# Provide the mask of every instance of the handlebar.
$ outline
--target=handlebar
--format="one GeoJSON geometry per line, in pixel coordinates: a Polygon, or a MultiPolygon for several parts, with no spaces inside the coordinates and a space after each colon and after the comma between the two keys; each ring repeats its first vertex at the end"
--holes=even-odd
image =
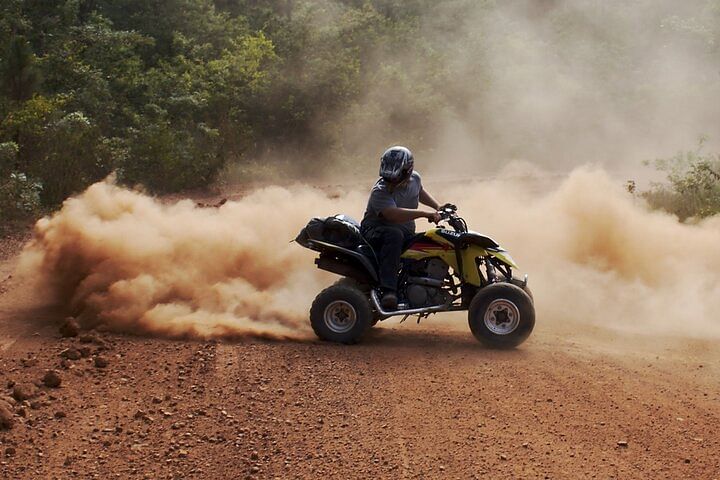
{"type": "Polygon", "coordinates": [[[457,206],[447,203],[439,208],[438,212],[440,215],[442,221],[447,221],[450,226],[457,232],[461,232],[464,233],[468,231],[467,225],[464,219],[457,215],[457,206]]]}

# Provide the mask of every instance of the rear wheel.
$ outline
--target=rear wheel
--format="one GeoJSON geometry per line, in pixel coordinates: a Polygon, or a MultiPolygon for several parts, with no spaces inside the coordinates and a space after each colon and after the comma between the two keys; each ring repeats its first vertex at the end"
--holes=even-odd
{"type": "Polygon", "coordinates": [[[532,299],[522,288],[508,283],[497,283],[483,288],[476,294],[470,305],[468,318],[470,328],[476,339],[486,346],[496,348],[511,348],[517,346],[527,339],[534,327],[535,319],[535,313],[532,299]]]}
{"type": "MultiPolygon", "coordinates": [[[[347,277],[343,277],[335,282],[333,285],[338,286],[345,286],[357,289],[361,291],[366,295],[369,296],[371,289],[372,288],[368,285],[360,282],[352,278],[347,277]]],[[[371,308],[372,313],[373,317],[370,323],[371,327],[376,325],[381,318],[374,309],[371,308]]]]}
{"type": "Polygon", "coordinates": [[[311,325],[315,333],[320,339],[340,343],[352,344],[358,341],[371,326],[372,314],[369,303],[363,292],[356,288],[343,285],[333,285],[320,293],[313,302],[310,312],[311,325]]]}

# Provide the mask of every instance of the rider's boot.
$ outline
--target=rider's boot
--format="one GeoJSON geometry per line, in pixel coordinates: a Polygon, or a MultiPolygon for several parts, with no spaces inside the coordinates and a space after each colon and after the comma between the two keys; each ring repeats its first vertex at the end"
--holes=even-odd
{"type": "Polygon", "coordinates": [[[382,297],[381,301],[381,305],[384,310],[396,310],[398,305],[398,298],[396,294],[392,291],[385,291],[382,297]]]}

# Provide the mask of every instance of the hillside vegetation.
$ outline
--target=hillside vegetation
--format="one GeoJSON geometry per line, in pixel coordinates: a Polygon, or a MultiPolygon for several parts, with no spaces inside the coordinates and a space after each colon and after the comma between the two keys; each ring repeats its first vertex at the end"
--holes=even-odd
{"type": "MultiPolygon", "coordinates": [[[[622,2],[575,2],[555,0],[503,2],[468,0],[111,0],[3,0],[0,23],[0,218],[12,218],[53,206],[113,171],[121,182],[161,193],[208,186],[223,168],[270,162],[281,164],[289,176],[317,176],[329,166],[349,167],[397,140],[428,152],[460,144],[447,132],[458,132],[484,148],[485,158],[556,158],[556,151],[585,152],[585,141],[605,141],[611,118],[632,116],[647,134],[655,121],[669,121],[652,108],[655,98],[676,99],[707,107],[707,88],[717,88],[717,79],[702,77],[706,64],[716,76],[720,34],[720,1],[692,1],[676,13],[676,4],[644,0],[629,6],[622,2]],[[675,85],[688,79],[676,72],[667,77],[662,61],[644,61],[660,38],[680,56],[699,60],[683,67],[700,85],[678,98],[675,85]]],[[[605,142],[609,150],[622,142],[605,142]]]]}

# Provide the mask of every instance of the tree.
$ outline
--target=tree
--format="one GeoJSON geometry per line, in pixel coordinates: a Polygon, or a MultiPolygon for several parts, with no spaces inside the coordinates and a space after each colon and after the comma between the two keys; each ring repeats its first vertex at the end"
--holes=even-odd
{"type": "Polygon", "coordinates": [[[2,66],[2,86],[8,96],[12,101],[19,102],[29,99],[37,89],[40,83],[40,74],[36,64],[36,58],[27,40],[23,36],[17,35],[12,38],[4,56],[5,59],[2,66]]]}

